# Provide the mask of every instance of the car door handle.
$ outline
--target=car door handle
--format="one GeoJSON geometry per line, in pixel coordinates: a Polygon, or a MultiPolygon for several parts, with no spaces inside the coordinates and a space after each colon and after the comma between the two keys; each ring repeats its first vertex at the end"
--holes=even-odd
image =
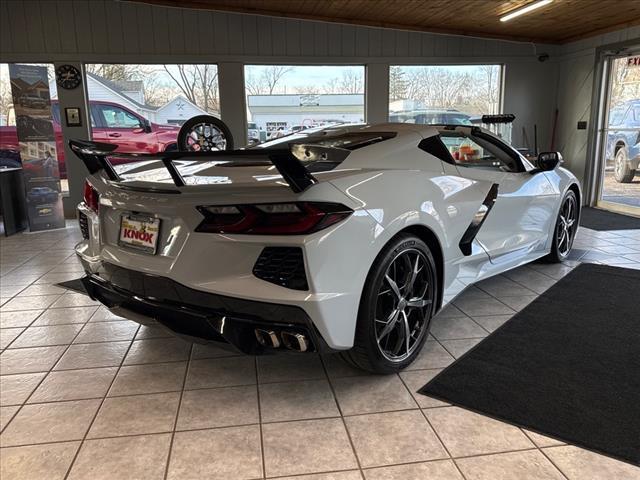
{"type": "Polygon", "coordinates": [[[109,133],[108,136],[111,137],[121,137],[121,134],[119,133],[109,133]]]}

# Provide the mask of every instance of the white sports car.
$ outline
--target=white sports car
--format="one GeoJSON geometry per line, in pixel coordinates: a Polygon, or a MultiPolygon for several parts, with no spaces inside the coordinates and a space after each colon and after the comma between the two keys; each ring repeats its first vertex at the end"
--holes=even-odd
{"type": "Polygon", "coordinates": [[[113,145],[74,141],[69,144],[90,170],[78,215],[84,239],[76,248],[87,274],[83,281],[89,294],[122,316],[143,323],[156,320],[178,334],[203,342],[224,342],[249,355],[279,350],[303,352],[341,352],[346,359],[362,369],[383,373],[399,371],[415,359],[427,338],[431,317],[470,284],[540,258],[556,262],[568,257],[578,225],[581,193],[577,179],[560,165],[562,159],[557,152],[539,154],[535,167],[517,151],[486,130],[470,126],[381,124],[333,127],[304,131],[245,150],[202,153],[170,152],[155,156],[139,155],[141,162],[113,168],[107,158],[115,155],[113,145]]]}

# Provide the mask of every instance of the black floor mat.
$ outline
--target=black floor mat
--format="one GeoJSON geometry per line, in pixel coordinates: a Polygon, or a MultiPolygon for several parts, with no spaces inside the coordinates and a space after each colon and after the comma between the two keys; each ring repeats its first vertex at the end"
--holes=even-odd
{"type": "Polygon", "coordinates": [[[581,210],[580,226],[587,228],[600,231],[609,230],[617,230],[640,229],[640,218],[632,216],[615,213],[600,209],[586,207],[581,210]]]}
{"type": "Polygon", "coordinates": [[[87,295],[88,294],[81,280],[82,279],[76,279],[72,280],[58,283],[56,285],[73,291],[87,295]]]}
{"type": "Polygon", "coordinates": [[[635,464],[640,464],[640,271],[593,264],[582,264],[479,344],[442,372],[419,391],[424,394],[555,438],[635,464]]]}

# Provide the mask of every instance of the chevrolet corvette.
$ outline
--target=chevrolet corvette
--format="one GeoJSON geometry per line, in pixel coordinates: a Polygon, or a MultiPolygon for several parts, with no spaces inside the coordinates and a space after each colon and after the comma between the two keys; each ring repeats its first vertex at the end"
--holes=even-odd
{"type": "Polygon", "coordinates": [[[143,324],[158,322],[179,335],[198,342],[217,342],[251,355],[278,351],[339,353],[351,364],[372,372],[389,373],[401,370],[416,359],[427,337],[432,317],[469,285],[535,260],[560,262],[569,255],[578,226],[582,193],[577,179],[563,167],[559,152],[542,153],[531,162],[491,132],[475,126],[398,124],[332,126],[305,130],[247,149],[211,152],[169,152],[133,156],[138,162],[114,167],[109,158],[121,158],[114,145],[71,140],[70,147],[89,169],[78,213],[83,239],[75,248],[86,272],[83,282],[89,295],[120,315],[143,324]]]}

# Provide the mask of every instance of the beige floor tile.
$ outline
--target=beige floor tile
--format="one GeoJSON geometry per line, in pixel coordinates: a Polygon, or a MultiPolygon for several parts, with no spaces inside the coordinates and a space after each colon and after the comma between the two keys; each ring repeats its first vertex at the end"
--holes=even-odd
{"type": "Polygon", "coordinates": [[[281,383],[263,384],[259,385],[260,395],[260,407],[263,422],[271,422],[331,417],[340,415],[332,390],[327,380],[313,380],[311,381],[302,381],[281,383]]]}
{"type": "Polygon", "coordinates": [[[131,340],[135,335],[139,325],[130,321],[112,322],[90,322],[86,324],[73,343],[113,342],[118,341],[131,340]]]}
{"type": "Polygon", "coordinates": [[[33,326],[40,326],[55,325],[68,324],[83,323],[87,322],[96,309],[96,307],[78,307],[74,308],[67,308],[47,309],[33,324],[33,326]]]}
{"type": "Polygon", "coordinates": [[[555,446],[565,445],[565,443],[559,440],[524,429],[522,429],[524,432],[534,444],[540,448],[546,447],[555,446]]]}
{"type": "Polygon", "coordinates": [[[343,415],[350,415],[408,409],[415,409],[417,405],[411,394],[397,375],[374,375],[361,377],[351,377],[331,380],[333,385],[338,402],[343,415]]]}
{"type": "Polygon", "coordinates": [[[446,406],[450,404],[431,397],[418,393],[419,388],[420,389],[435,377],[443,369],[435,369],[431,370],[407,371],[400,372],[400,376],[407,386],[418,404],[422,408],[430,408],[446,406]]]}
{"type": "Polygon", "coordinates": [[[0,432],[4,429],[18,411],[20,407],[19,405],[14,405],[12,406],[0,406],[0,432]]]}
{"type": "Polygon", "coordinates": [[[113,313],[108,309],[103,306],[98,308],[89,321],[93,322],[112,321],[123,321],[126,320],[122,317],[118,316],[113,313]]]}
{"type": "Polygon", "coordinates": [[[453,457],[485,454],[531,448],[535,447],[519,428],[457,407],[445,407],[424,410],[425,415],[453,457]]]}
{"type": "Polygon", "coordinates": [[[49,371],[67,348],[64,346],[52,346],[50,347],[44,347],[17,349],[10,349],[6,350],[0,354],[0,375],[23,373],[44,372],[49,371]]]}
{"type": "Polygon", "coordinates": [[[70,344],[81,329],[83,325],[72,324],[68,325],[38,326],[29,327],[11,344],[11,348],[22,348],[48,346],[61,345],[66,345],[70,344]]]}
{"type": "Polygon", "coordinates": [[[281,382],[285,381],[304,380],[313,380],[326,378],[319,356],[312,354],[297,355],[295,354],[285,354],[281,355],[267,355],[257,357],[258,379],[259,383],[281,382]]]}
{"type": "Polygon", "coordinates": [[[447,453],[419,410],[394,412],[348,417],[344,418],[360,462],[363,468],[389,465],[393,464],[424,461],[448,458],[447,453]]]}
{"type": "Polygon", "coordinates": [[[543,449],[544,454],[556,465],[569,480],[640,480],[640,467],[626,463],[573,446],[557,446],[543,449]]]}
{"type": "Polygon", "coordinates": [[[512,318],[512,315],[495,315],[493,316],[479,316],[473,318],[475,322],[479,324],[488,331],[491,332],[495,331],[498,328],[512,318]]]}
{"type": "Polygon", "coordinates": [[[513,452],[458,459],[457,464],[467,480],[509,480],[513,479],[524,480],[565,480],[563,476],[544,455],[537,450],[528,450],[530,451],[513,452]]]}
{"type": "Polygon", "coordinates": [[[477,339],[451,340],[444,340],[441,342],[444,348],[452,355],[457,359],[459,358],[472,348],[483,340],[481,337],[477,339]]]}
{"type": "Polygon", "coordinates": [[[353,470],[349,471],[345,471],[326,473],[314,474],[290,477],[278,477],[278,480],[362,480],[362,476],[358,470],[353,470]]]}
{"type": "Polygon", "coordinates": [[[79,293],[67,293],[62,296],[51,305],[52,308],[71,307],[96,306],[100,305],[99,302],[94,301],[87,295],[79,293]]]}
{"type": "Polygon", "coordinates": [[[195,344],[194,342],[191,357],[193,359],[203,359],[223,357],[238,356],[242,356],[242,354],[238,352],[231,349],[223,348],[219,346],[211,344],[195,344]]]}
{"type": "Polygon", "coordinates": [[[472,317],[477,316],[513,314],[514,310],[494,298],[490,297],[488,298],[459,298],[454,301],[455,306],[465,313],[467,315],[472,317]]]}
{"type": "Polygon", "coordinates": [[[78,400],[104,397],[118,369],[112,366],[111,368],[105,368],[59,371],[50,372],[29,399],[29,403],[36,403],[67,400],[78,400]]]}
{"type": "Polygon", "coordinates": [[[177,412],[180,393],[170,393],[106,398],[88,434],[88,438],[159,433],[167,432],[172,430],[177,412]]]}
{"type": "Polygon", "coordinates": [[[364,475],[366,480],[465,480],[451,460],[438,460],[436,461],[384,467],[380,467],[372,469],[364,470],[364,475]]]}
{"type": "Polygon", "coordinates": [[[537,295],[527,295],[529,296],[509,297],[499,297],[500,301],[504,303],[510,307],[517,312],[521,311],[521,310],[538,297],[537,295]]]}
{"type": "Polygon", "coordinates": [[[88,440],[83,444],[68,478],[70,480],[125,480],[132,479],[159,480],[163,479],[170,446],[171,434],[154,435],[88,440]]]}
{"type": "Polygon", "coordinates": [[[26,327],[32,324],[32,322],[45,310],[29,310],[31,311],[8,312],[4,312],[0,311],[0,328],[7,328],[26,327]]]}
{"type": "Polygon", "coordinates": [[[8,347],[26,328],[20,327],[15,328],[4,328],[0,329],[0,349],[4,349],[8,347]]]}
{"type": "Polygon", "coordinates": [[[78,401],[61,402],[27,405],[23,406],[3,432],[0,442],[1,446],[13,446],[40,443],[57,442],[82,439],[88,428],[100,404],[100,400],[82,400],[78,401]]]}
{"type": "Polygon", "coordinates": [[[34,373],[30,374],[5,375],[0,376],[0,405],[18,405],[24,403],[45,376],[45,373],[34,373]]]}
{"type": "Polygon", "coordinates": [[[187,391],[183,394],[177,426],[178,430],[209,428],[250,424],[259,422],[257,392],[255,386],[241,386],[187,391]]]}
{"type": "Polygon", "coordinates": [[[0,478],[8,480],[63,480],[81,442],[66,442],[64,443],[55,443],[44,445],[37,445],[7,448],[2,450],[0,457],[0,478]]]}
{"type": "Polygon", "coordinates": [[[344,361],[338,354],[328,354],[326,355],[322,355],[322,361],[325,366],[329,378],[336,378],[368,375],[369,373],[353,366],[344,361]]]}
{"type": "Polygon", "coordinates": [[[20,291],[19,296],[29,296],[52,295],[58,295],[66,293],[67,289],[51,284],[47,284],[43,285],[32,285],[20,291]]]}
{"type": "Polygon", "coordinates": [[[281,476],[302,474],[336,470],[345,470],[357,468],[357,463],[348,439],[342,419],[323,419],[267,424],[263,425],[263,439],[266,476],[281,476]]]}
{"type": "Polygon", "coordinates": [[[414,362],[410,366],[405,369],[408,371],[422,369],[427,369],[444,368],[453,362],[454,358],[436,341],[426,341],[420,353],[414,362]]]}
{"type": "Polygon", "coordinates": [[[449,318],[437,318],[433,321],[430,332],[438,340],[462,339],[475,338],[481,338],[487,336],[488,332],[468,317],[451,317],[449,318]]]}
{"type": "MultiPolygon", "coordinates": [[[[46,309],[58,299],[61,295],[41,295],[37,296],[15,297],[2,306],[2,311],[7,312],[25,310],[46,309]]],[[[5,280],[3,277],[3,283],[5,280]]]]}
{"type": "Polygon", "coordinates": [[[72,344],[56,364],[53,370],[60,370],[103,367],[116,366],[120,365],[131,342],[125,341],[123,342],[111,342],[88,344],[72,344]]]}
{"type": "Polygon", "coordinates": [[[255,364],[255,358],[247,356],[240,357],[231,357],[211,359],[195,360],[191,362],[186,382],[185,389],[206,388],[228,386],[250,385],[256,383],[255,364]]]}
{"type": "MultiPolygon", "coordinates": [[[[176,338],[170,330],[160,324],[155,325],[141,325],[136,335],[135,340],[141,340],[161,338],[176,338]]],[[[180,339],[184,343],[186,343],[185,340],[180,339]]]]}
{"type": "Polygon", "coordinates": [[[172,480],[200,480],[205,478],[211,480],[248,480],[262,477],[262,468],[259,426],[252,426],[234,427],[186,432],[177,432],[174,439],[167,479],[172,480]]]}
{"type": "Polygon", "coordinates": [[[109,392],[109,396],[116,396],[140,394],[181,391],[184,383],[187,365],[187,362],[174,362],[170,363],[165,363],[142,365],[123,366],[118,373],[114,382],[109,392]]]}
{"type": "Polygon", "coordinates": [[[125,359],[124,364],[133,364],[156,363],[178,361],[185,361],[189,359],[190,352],[192,344],[179,338],[172,337],[170,338],[163,338],[134,341],[125,359]]]}

